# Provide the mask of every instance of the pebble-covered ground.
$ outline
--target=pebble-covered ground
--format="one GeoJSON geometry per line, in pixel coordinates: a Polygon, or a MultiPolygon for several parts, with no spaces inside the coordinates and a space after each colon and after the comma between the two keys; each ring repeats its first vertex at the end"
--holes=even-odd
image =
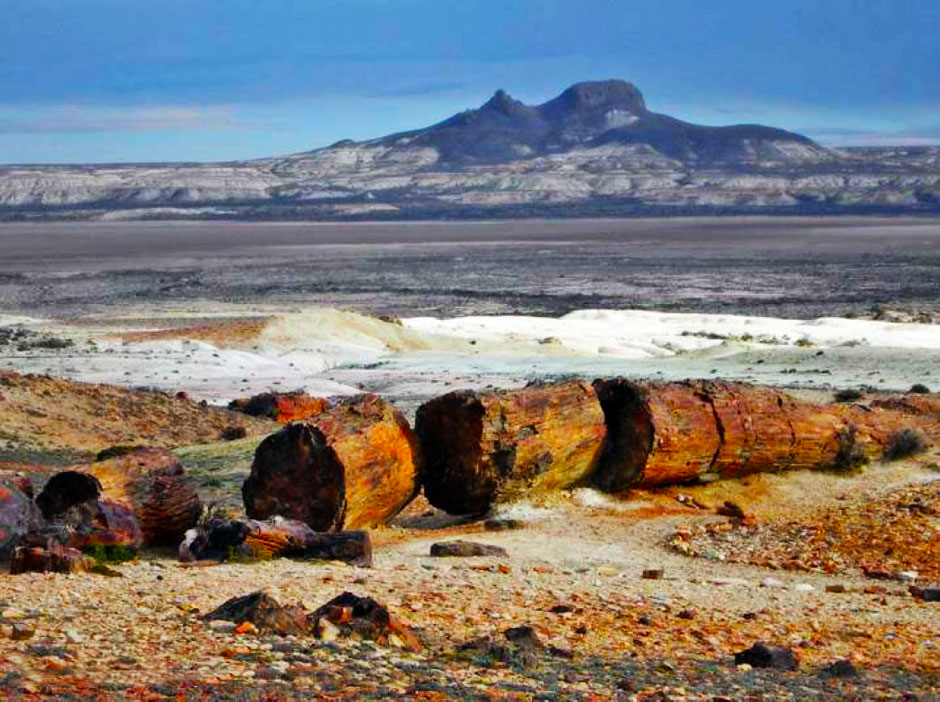
{"type": "MultiPolygon", "coordinates": [[[[736,487],[707,486],[639,495],[618,503],[581,490],[549,506],[515,506],[507,514],[524,520],[522,529],[491,532],[476,524],[455,524],[418,502],[399,521],[401,526],[375,531],[376,561],[372,569],[289,560],[184,568],[168,553],[146,553],[135,562],[113,567],[122,577],[89,574],[0,576],[0,699],[182,699],[283,700],[294,699],[498,699],[671,700],[938,699],[940,687],[940,604],[914,599],[903,582],[873,580],[856,573],[792,572],[685,556],[666,545],[677,526],[727,520],[675,499],[686,493],[702,505],[732,493],[761,495],[748,507],[761,516],[762,505],[774,504],[778,514],[797,508],[805,476],[758,477],[736,487]],[[229,598],[270,587],[285,601],[313,609],[346,590],[375,598],[419,635],[424,650],[414,652],[357,641],[240,634],[198,618],[229,598]],[[480,650],[460,651],[460,645],[484,636],[499,640],[506,628],[530,624],[546,647],[529,656],[501,658],[480,650]],[[798,672],[737,667],[732,655],[760,641],[789,648],[800,658],[798,672]],[[507,558],[431,558],[430,543],[456,538],[504,546],[507,558]],[[830,664],[851,659],[857,677],[834,677],[825,671],[830,664]],[[644,579],[647,569],[663,569],[663,579],[644,579]]],[[[846,504],[868,499],[876,467],[855,478],[812,477],[821,490],[837,484],[846,504]]],[[[915,491],[930,471],[914,466],[884,474],[915,491]]]]}

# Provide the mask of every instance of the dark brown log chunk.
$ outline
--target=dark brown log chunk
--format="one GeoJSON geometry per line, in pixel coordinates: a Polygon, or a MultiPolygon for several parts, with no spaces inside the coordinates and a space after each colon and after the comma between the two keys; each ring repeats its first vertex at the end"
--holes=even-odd
{"type": "Polygon", "coordinates": [[[92,500],[96,500],[101,494],[102,488],[97,478],[86,473],[74,470],[66,470],[53,475],[46,483],[36,499],[37,505],[40,509],[45,519],[49,520],[68,511],[73,506],[92,500]]]}
{"type": "Polygon", "coordinates": [[[211,612],[201,618],[206,621],[219,620],[230,621],[238,624],[249,622],[257,628],[258,632],[266,634],[291,635],[305,634],[313,628],[313,622],[308,611],[299,605],[284,605],[271,593],[262,590],[230,599],[211,612]]]}
{"type": "Polygon", "coordinates": [[[93,561],[76,548],[65,547],[58,544],[50,544],[47,548],[32,546],[23,546],[15,548],[10,566],[10,574],[20,574],[30,572],[44,573],[48,572],[59,573],[73,573],[86,571],[93,561]]]}
{"type": "Polygon", "coordinates": [[[454,514],[472,514],[485,512],[495,503],[576,485],[592,472],[602,447],[606,431],[603,414],[591,384],[577,381],[554,384],[532,384],[522,389],[489,393],[458,391],[427,401],[417,411],[416,431],[420,439],[424,464],[425,493],[431,504],[454,514]]]}
{"type": "Polygon", "coordinates": [[[326,412],[308,421],[291,424],[262,442],[256,452],[250,475],[243,485],[243,498],[248,517],[261,520],[277,515],[302,521],[317,531],[357,529],[385,523],[403,509],[420,490],[417,441],[404,416],[388,403],[371,394],[337,403],[326,412]]]}
{"type": "Polygon", "coordinates": [[[282,424],[314,417],[319,415],[328,410],[330,405],[328,400],[308,395],[302,392],[274,393],[269,392],[253,396],[249,398],[233,400],[229,405],[229,409],[242,412],[251,416],[270,418],[282,424]]]}
{"type": "Polygon", "coordinates": [[[98,479],[104,496],[129,505],[138,519],[145,544],[151,546],[175,545],[179,543],[186,531],[196,525],[203,509],[193,481],[186,475],[185,470],[174,454],[162,449],[143,448],[86,466],[83,470],[98,479]]]}
{"type": "Polygon", "coordinates": [[[459,540],[443,542],[432,544],[430,548],[430,555],[433,557],[499,557],[503,558],[508,557],[508,553],[504,548],[495,545],[459,540]]]}
{"type": "Polygon", "coordinates": [[[11,559],[14,549],[19,545],[26,534],[41,527],[43,523],[42,515],[30,495],[26,494],[22,488],[28,487],[16,479],[0,481],[0,562],[5,562],[11,559]]]}
{"type": "Polygon", "coordinates": [[[341,636],[374,641],[381,645],[389,645],[416,651],[423,649],[420,641],[415,633],[390,613],[389,609],[372,598],[360,596],[350,592],[344,592],[314,611],[310,617],[317,635],[322,637],[323,621],[327,621],[338,628],[341,636]]]}

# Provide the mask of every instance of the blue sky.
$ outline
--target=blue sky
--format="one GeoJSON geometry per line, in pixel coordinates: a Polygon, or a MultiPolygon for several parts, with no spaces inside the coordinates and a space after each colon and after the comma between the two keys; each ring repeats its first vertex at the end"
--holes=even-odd
{"type": "Polygon", "coordinates": [[[575,81],[618,77],[634,82],[644,93],[651,109],[705,124],[762,123],[801,131],[827,144],[940,143],[940,2],[934,0],[438,0],[0,0],[0,163],[222,160],[290,153],[311,149],[345,138],[361,139],[430,124],[468,107],[478,106],[500,87],[530,104],[547,100],[575,81]]]}

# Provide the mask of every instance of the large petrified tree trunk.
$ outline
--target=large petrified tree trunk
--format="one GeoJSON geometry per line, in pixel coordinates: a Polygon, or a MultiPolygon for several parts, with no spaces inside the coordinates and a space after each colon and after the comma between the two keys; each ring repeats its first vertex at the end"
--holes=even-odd
{"type": "Polygon", "coordinates": [[[315,417],[329,410],[330,403],[327,399],[311,396],[299,391],[284,393],[264,393],[244,399],[236,399],[229,404],[229,408],[253,416],[267,417],[283,424],[315,417]]]}
{"type": "Polygon", "coordinates": [[[608,437],[594,481],[599,488],[612,492],[634,486],[643,487],[696,481],[706,477],[731,478],[758,472],[827,467],[835,464],[848,436],[858,450],[871,457],[881,454],[892,433],[913,419],[889,410],[830,404],[817,404],[796,399],[773,388],[720,381],[688,381],[676,383],[640,383],[620,378],[594,381],[606,417],[608,437]]]}
{"type": "Polygon", "coordinates": [[[263,441],[257,449],[249,478],[244,483],[242,492],[247,515],[258,520],[278,515],[302,521],[318,531],[355,529],[385,523],[409,503],[420,489],[417,439],[403,415],[388,403],[373,394],[341,401],[322,414],[304,422],[291,424],[263,441]]]}
{"type": "Polygon", "coordinates": [[[177,458],[170,452],[162,449],[145,448],[79,468],[99,480],[103,496],[129,505],[136,516],[146,545],[177,545],[185,532],[196,524],[202,511],[202,506],[194,484],[177,458]]]}
{"type": "Polygon", "coordinates": [[[11,559],[14,549],[19,545],[26,534],[42,527],[43,517],[28,491],[30,486],[17,477],[0,478],[0,563],[11,559]]]}
{"type": "Polygon", "coordinates": [[[431,504],[454,514],[484,513],[495,503],[526,495],[573,486],[590,474],[600,453],[606,431],[603,414],[591,384],[576,381],[554,384],[535,383],[518,390],[487,393],[457,391],[428,401],[417,410],[416,428],[425,462],[425,493],[431,504]]]}

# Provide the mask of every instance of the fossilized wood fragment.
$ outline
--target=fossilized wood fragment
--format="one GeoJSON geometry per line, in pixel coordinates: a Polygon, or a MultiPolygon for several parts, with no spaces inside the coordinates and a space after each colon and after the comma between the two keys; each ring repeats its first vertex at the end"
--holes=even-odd
{"type": "Polygon", "coordinates": [[[264,393],[244,399],[236,399],[229,404],[229,408],[253,416],[270,418],[282,424],[286,424],[292,421],[304,420],[321,414],[329,409],[330,405],[328,400],[308,395],[302,392],[291,392],[287,393],[264,393]]]}
{"type": "Polygon", "coordinates": [[[14,549],[10,567],[10,574],[20,574],[30,572],[76,573],[86,571],[93,561],[76,548],[66,547],[56,544],[51,544],[46,548],[34,546],[22,546],[14,549]]]}
{"type": "Polygon", "coordinates": [[[160,449],[138,449],[138,450],[84,467],[84,471],[98,479],[104,496],[127,504],[133,511],[139,522],[145,545],[177,545],[185,532],[196,524],[202,511],[202,506],[194,484],[177,458],[170,452],[160,449]]]}
{"type": "Polygon", "coordinates": [[[433,505],[455,514],[482,513],[498,502],[573,486],[591,473],[598,458],[606,431],[602,410],[591,385],[584,382],[566,382],[555,384],[534,384],[518,390],[488,393],[457,391],[428,401],[417,411],[416,430],[420,440],[425,469],[425,494],[433,505]]]}
{"type": "Polygon", "coordinates": [[[404,416],[390,405],[373,394],[338,403],[322,414],[305,422],[291,424],[263,441],[257,449],[250,476],[243,485],[243,497],[248,517],[263,519],[277,515],[302,521],[317,531],[353,529],[385,523],[409,503],[420,489],[417,441],[404,416]]]}
{"type": "Polygon", "coordinates": [[[14,550],[21,542],[26,534],[41,527],[43,518],[32,497],[23,490],[24,485],[17,479],[0,481],[0,562],[7,561],[11,558],[14,550]]]}

